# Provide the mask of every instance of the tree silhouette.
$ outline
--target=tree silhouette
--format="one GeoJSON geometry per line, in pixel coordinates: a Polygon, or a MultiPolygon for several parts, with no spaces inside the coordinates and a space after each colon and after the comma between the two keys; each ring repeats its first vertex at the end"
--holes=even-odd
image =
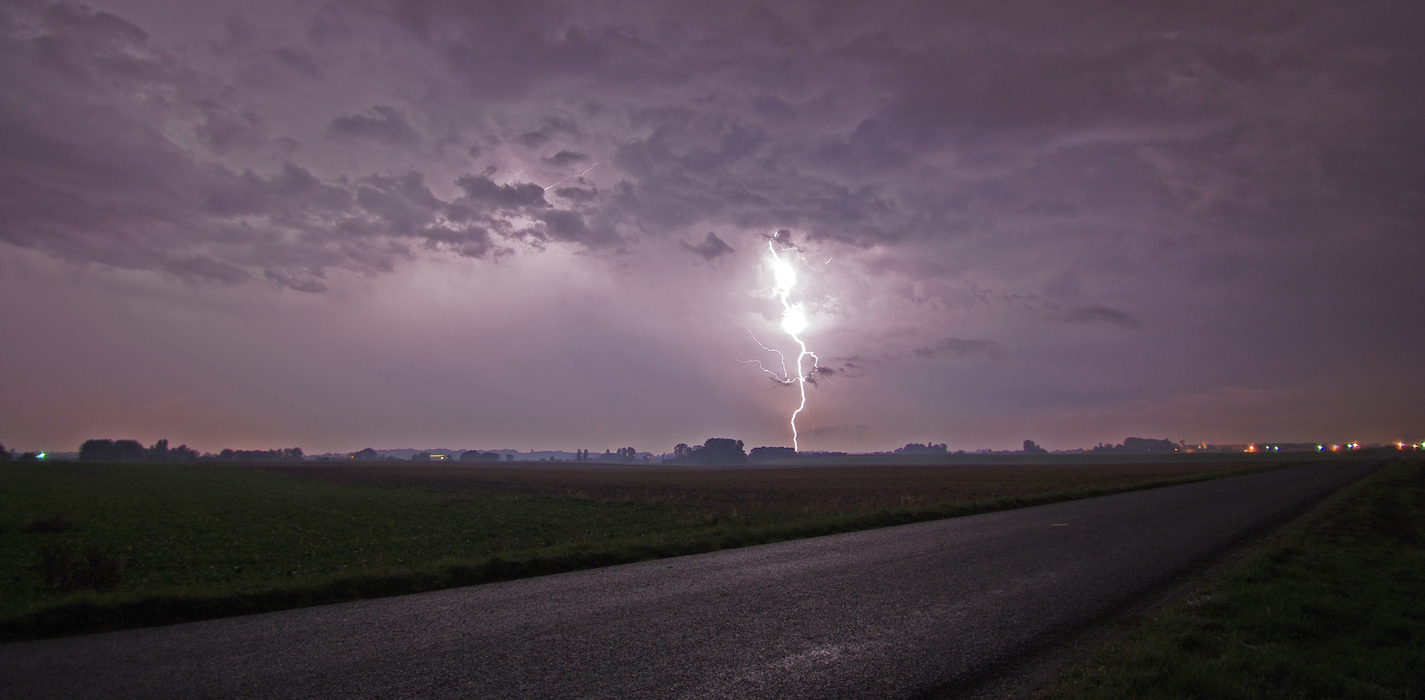
{"type": "Polygon", "coordinates": [[[732,465],[745,464],[747,460],[743,441],[724,438],[709,438],[703,445],[689,448],[686,444],[681,443],[674,448],[675,462],[699,465],[732,465]]]}
{"type": "Polygon", "coordinates": [[[1147,439],[1135,437],[1128,437],[1120,445],[1098,445],[1090,451],[1095,452],[1125,453],[1134,454],[1159,454],[1178,452],[1181,446],[1167,439],[1147,439]]]}
{"type": "Polygon", "coordinates": [[[791,447],[775,447],[761,446],[763,447],[752,448],[748,454],[748,459],[755,462],[764,460],[794,458],[797,454],[795,449],[791,447]]]}
{"type": "Polygon", "coordinates": [[[84,442],[81,446],[79,460],[84,461],[131,461],[136,462],[145,461],[149,454],[137,440],[90,439],[84,442]]]}

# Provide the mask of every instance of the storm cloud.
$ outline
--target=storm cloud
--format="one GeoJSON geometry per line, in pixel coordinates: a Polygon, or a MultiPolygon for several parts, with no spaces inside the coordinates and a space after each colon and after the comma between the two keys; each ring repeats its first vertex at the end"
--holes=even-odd
{"type": "MultiPolygon", "coordinates": [[[[1135,431],[1195,440],[1306,439],[1335,430],[1392,441],[1425,416],[1391,397],[1421,389],[1419,311],[1425,211],[1425,57],[1418,40],[1425,12],[1414,3],[1179,3],[1142,9],[1076,2],[846,4],[829,2],[611,4],[412,1],[295,4],[262,12],[234,2],[176,12],[153,3],[13,1],[0,8],[0,255],[12,285],[83,279],[97,298],[193,298],[138,315],[160,328],[189,317],[247,319],[277,301],[347,309],[374,332],[439,337],[450,325],[406,327],[443,293],[463,320],[512,348],[480,351],[522,367],[530,348],[564,348],[538,362],[540,380],[453,354],[415,360],[393,349],[351,360],[352,371],[406,377],[385,394],[424,397],[453,390],[405,366],[440,367],[522,407],[503,416],[510,439],[593,440],[544,398],[562,385],[573,417],[607,397],[630,407],[612,444],[702,441],[701,425],[746,431],[748,441],[774,445],[785,396],[760,381],[728,381],[780,337],[763,259],[769,235],[795,255],[812,344],[830,357],[884,358],[817,382],[808,415],[825,423],[826,449],[882,448],[906,436],[954,442],[988,435],[1012,448],[1031,430],[1048,447],[1118,440],[1135,431]],[[1262,397],[1320,414],[1263,418],[1262,397]],[[698,407],[667,395],[676,376],[698,407]],[[906,396],[906,412],[871,408],[906,396]],[[650,355],[627,365],[634,343],[650,355]]],[[[41,321],[10,300],[2,317],[21,332],[41,321]]],[[[462,438],[455,422],[438,429],[413,418],[413,436],[462,438]]],[[[270,358],[275,367],[301,367],[311,356],[294,350],[270,358]]],[[[80,316],[97,303],[79,296],[52,313],[80,316]]],[[[33,436],[83,433],[12,420],[33,436]]],[[[285,445],[303,438],[279,428],[253,429],[285,445]]],[[[457,414],[457,393],[436,403],[457,414]]],[[[332,384],[306,396],[344,394],[332,384]]]]}
{"type": "Polygon", "coordinates": [[[694,245],[682,244],[685,249],[709,261],[713,260],[720,256],[734,252],[730,246],[712,232],[708,232],[705,238],[701,243],[694,245]]]}

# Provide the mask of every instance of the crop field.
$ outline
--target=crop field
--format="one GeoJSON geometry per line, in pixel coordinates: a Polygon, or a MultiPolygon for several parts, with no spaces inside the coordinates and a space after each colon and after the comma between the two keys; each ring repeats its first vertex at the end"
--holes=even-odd
{"type": "Polygon", "coordinates": [[[1258,461],[1233,464],[1000,465],[728,468],[532,465],[469,466],[398,463],[229,466],[220,465],[31,463],[5,465],[0,474],[0,640],[143,626],[442,588],[1030,505],[1281,465],[1258,461]]]}
{"type": "Polygon", "coordinates": [[[549,463],[536,466],[392,465],[388,463],[284,466],[267,468],[274,472],[331,482],[387,487],[414,487],[468,495],[515,494],[620,501],[674,508],[685,515],[706,520],[780,520],[808,516],[822,516],[1034,496],[1054,492],[1120,487],[1131,484],[1263,467],[1262,461],[1094,464],[799,466],[775,467],[661,467],[549,463]]]}

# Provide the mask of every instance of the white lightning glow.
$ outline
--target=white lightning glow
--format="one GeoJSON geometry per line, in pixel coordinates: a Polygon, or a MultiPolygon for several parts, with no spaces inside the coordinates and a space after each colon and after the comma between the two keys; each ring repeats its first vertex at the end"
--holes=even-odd
{"type": "Polygon", "coordinates": [[[545,192],[570,179],[576,178],[581,178],[597,166],[600,164],[596,162],[577,175],[573,175],[563,178],[551,185],[543,188],[545,192]]]}
{"type": "Polygon", "coordinates": [[[782,356],[783,372],[780,377],[763,366],[763,370],[771,374],[784,384],[798,383],[800,402],[789,421],[792,432],[794,450],[799,450],[797,419],[806,406],[806,384],[810,375],[804,371],[804,364],[809,357],[812,363],[811,371],[816,372],[818,359],[807,347],[800,335],[810,325],[802,304],[789,302],[789,297],[797,282],[797,273],[791,262],[782,258],[774,241],[769,241],[769,251],[775,279],[773,291],[783,308],[780,326],[797,344],[800,349],[795,362],[795,378],[787,371],[785,357],[778,351],[763,347],[782,356]]]}
{"type": "Polygon", "coordinates": [[[782,329],[790,335],[795,336],[805,330],[808,324],[804,311],[799,304],[790,307],[785,310],[781,324],[782,329]]]}

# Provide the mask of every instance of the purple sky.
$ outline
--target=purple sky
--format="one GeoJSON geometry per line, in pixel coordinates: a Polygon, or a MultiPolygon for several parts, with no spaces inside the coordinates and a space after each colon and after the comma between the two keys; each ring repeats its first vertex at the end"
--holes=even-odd
{"type": "Polygon", "coordinates": [[[299,446],[311,452],[374,446],[664,450],[716,436],[787,446],[797,394],[740,360],[775,360],[752,339],[789,352],[767,258],[768,236],[787,229],[810,327],[803,335],[824,366],[799,423],[803,450],[880,450],[929,439],[957,449],[1016,448],[1025,437],[1056,450],[1139,436],[1210,442],[1425,439],[1425,6],[1418,2],[774,2],[106,1],[87,5],[5,0],[0,22],[0,442],[17,449],[73,450],[86,437],[169,439],[205,450],[299,446]]]}

